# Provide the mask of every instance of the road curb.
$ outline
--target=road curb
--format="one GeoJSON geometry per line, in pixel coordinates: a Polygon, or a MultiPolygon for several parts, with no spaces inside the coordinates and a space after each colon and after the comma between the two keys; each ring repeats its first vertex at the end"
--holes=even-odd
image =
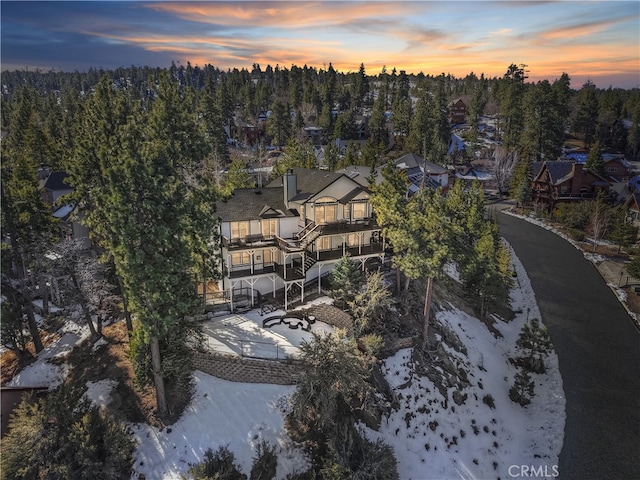
{"type": "MultiPolygon", "coordinates": [[[[617,287],[612,286],[605,276],[601,272],[596,263],[586,257],[584,258],[595,268],[599,275],[603,280],[605,284],[612,292],[617,300],[624,308],[636,329],[640,332],[640,320],[637,314],[631,311],[626,302],[622,300],[615,290],[617,287]]],[[[517,214],[511,211],[511,207],[502,209],[498,212],[521,219],[529,223],[545,229],[553,233],[557,236],[563,239],[572,245],[578,250],[583,253],[587,253],[575,242],[558,232],[556,229],[549,226],[540,225],[538,222],[545,223],[538,218],[536,222],[530,221],[529,217],[517,214]]]]}

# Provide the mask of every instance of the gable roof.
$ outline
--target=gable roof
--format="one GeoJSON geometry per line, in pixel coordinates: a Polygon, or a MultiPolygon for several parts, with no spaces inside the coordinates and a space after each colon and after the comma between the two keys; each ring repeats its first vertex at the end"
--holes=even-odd
{"type": "MultiPolygon", "coordinates": [[[[294,201],[303,201],[322,191],[337,180],[345,175],[341,173],[328,171],[296,167],[292,169],[296,177],[296,184],[298,193],[291,199],[294,201]]],[[[283,175],[268,184],[266,188],[283,187],[283,175]]],[[[352,180],[357,186],[358,183],[352,180]]]]}
{"type": "Polygon", "coordinates": [[[48,190],[54,191],[67,190],[73,190],[73,187],[66,182],[68,175],[66,172],[51,172],[44,184],[44,188],[48,190]]]}
{"type": "Polygon", "coordinates": [[[429,171],[430,174],[440,175],[449,172],[445,168],[441,166],[426,160],[422,157],[413,153],[408,153],[395,160],[394,163],[397,168],[408,169],[417,167],[429,171]]]}
{"type": "Polygon", "coordinates": [[[533,167],[535,172],[536,168],[538,173],[534,173],[534,180],[536,182],[545,170],[548,172],[551,183],[555,185],[564,181],[570,178],[573,171],[574,161],[546,161],[544,162],[534,162],[533,167]]]}
{"type": "Polygon", "coordinates": [[[279,188],[270,188],[256,189],[252,188],[240,189],[236,189],[230,198],[225,201],[219,201],[217,204],[217,215],[223,221],[241,221],[252,220],[262,218],[287,217],[297,216],[297,212],[287,209],[284,203],[283,196],[283,187],[279,188]]]}
{"type": "MultiPolygon", "coordinates": [[[[360,184],[365,187],[369,187],[369,179],[371,175],[371,171],[370,167],[362,166],[352,165],[336,171],[336,173],[342,173],[360,184]]],[[[374,174],[375,177],[375,171],[374,174]]]]}
{"type": "Polygon", "coordinates": [[[640,192],[635,191],[631,194],[630,194],[626,201],[624,205],[625,208],[636,211],[640,211],[640,192]]]}

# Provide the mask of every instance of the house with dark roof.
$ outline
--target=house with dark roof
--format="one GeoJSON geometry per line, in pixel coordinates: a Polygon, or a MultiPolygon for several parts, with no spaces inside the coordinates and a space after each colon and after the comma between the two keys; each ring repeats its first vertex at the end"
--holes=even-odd
{"type": "Polygon", "coordinates": [[[534,162],[533,166],[532,197],[533,202],[545,205],[551,210],[558,202],[571,202],[594,198],[601,192],[608,194],[610,184],[606,179],[594,172],[585,168],[582,163],[571,161],[547,161],[543,162],[534,162]]]}
{"type": "Polygon", "coordinates": [[[447,106],[449,114],[449,119],[451,124],[457,124],[464,123],[466,119],[467,109],[466,105],[461,98],[456,98],[449,102],[447,106]]]}
{"type": "Polygon", "coordinates": [[[59,172],[50,172],[44,181],[42,181],[43,197],[45,202],[52,206],[59,197],[73,192],[73,187],[66,182],[68,175],[66,172],[57,171],[59,172]]]}
{"type": "MultiPolygon", "coordinates": [[[[420,156],[413,153],[408,153],[396,159],[393,163],[395,168],[399,170],[404,171],[407,176],[408,188],[408,194],[411,195],[425,186],[432,189],[442,188],[446,191],[449,186],[449,172],[446,168],[424,159],[420,156]]],[[[376,171],[376,179],[379,183],[382,178],[382,171],[385,166],[379,166],[376,171]]]]}
{"type": "Polygon", "coordinates": [[[227,294],[233,310],[234,299],[249,292],[252,304],[255,300],[254,293],[276,295],[276,291],[284,289],[285,310],[294,295],[304,299],[305,284],[317,278],[319,291],[322,276],[331,271],[335,263],[346,254],[359,262],[363,270],[368,259],[384,260],[384,250],[379,228],[374,221],[369,190],[346,174],[294,167],[262,189],[237,189],[228,200],[219,202],[217,206],[222,240],[222,278],[219,283],[219,289],[227,294]]]}

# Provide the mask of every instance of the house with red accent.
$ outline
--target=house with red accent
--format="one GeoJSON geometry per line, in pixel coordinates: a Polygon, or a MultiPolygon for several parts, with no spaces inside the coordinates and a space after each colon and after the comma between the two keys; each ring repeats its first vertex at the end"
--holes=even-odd
{"type": "Polygon", "coordinates": [[[547,161],[543,162],[534,162],[533,166],[532,197],[533,204],[542,204],[551,209],[559,202],[570,202],[593,199],[601,192],[608,194],[610,183],[603,177],[588,169],[581,163],[570,161],[547,161]]]}
{"type": "Polygon", "coordinates": [[[461,98],[457,98],[449,102],[447,106],[449,115],[449,119],[451,124],[456,124],[465,123],[466,119],[467,109],[466,105],[461,98]]]}

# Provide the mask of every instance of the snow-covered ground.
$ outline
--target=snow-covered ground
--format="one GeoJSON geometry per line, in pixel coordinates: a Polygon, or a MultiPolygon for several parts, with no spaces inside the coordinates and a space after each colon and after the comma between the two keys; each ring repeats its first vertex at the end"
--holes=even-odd
{"type": "MultiPolygon", "coordinates": [[[[516,370],[508,361],[508,357],[516,357],[515,342],[525,320],[541,318],[529,280],[519,261],[513,257],[518,280],[511,294],[512,308],[520,312],[509,324],[499,320],[494,324],[504,337],[497,338],[478,320],[453,307],[438,313],[437,319],[458,335],[468,352],[466,359],[451,349],[447,349],[469,373],[470,386],[463,390],[468,399],[460,407],[453,402],[449,391],[445,409],[444,399],[429,379],[415,376],[408,386],[400,388],[411,375],[410,350],[402,350],[384,362],[384,371],[400,402],[400,408],[383,421],[379,432],[366,430],[371,439],[379,437],[394,447],[402,480],[434,479],[509,478],[509,466],[548,466],[549,472],[556,465],[562,444],[565,419],[565,401],[555,353],[546,360],[547,375],[534,375],[536,386],[532,403],[524,408],[510,401],[507,395],[516,370]],[[489,394],[494,398],[495,410],[483,403],[483,397],[489,394]]],[[[195,392],[193,400],[175,424],[162,430],[143,424],[131,424],[130,428],[138,443],[132,480],[138,479],[141,472],[148,479],[178,479],[187,472],[189,465],[201,461],[206,450],[228,445],[246,474],[250,471],[256,445],[264,439],[277,446],[279,480],[291,472],[305,470],[307,462],[303,454],[289,438],[284,429],[284,408],[295,387],[261,384],[247,384],[230,382],[196,371],[193,377],[195,392]]],[[[57,385],[65,375],[64,368],[50,365],[48,358],[66,353],[86,333],[82,330],[65,334],[56,346],[52,346],[11,383],[18,385],[57,385]]],[[[109,404],[114,382],[102,381],[88,383],[87,398],[99,405],[109,404]]],[[[244,315],[254,322],[263,320],[255,310],[244,315]]],[[[286,328],[285,333],[302,332],[286,328]]],[[[455,269],[448,271],[455,278],[455,269]]]]}
{"type": "Polygon", "coordinates": [[[453,401],[451,388],[445,400],[428,378],[412,375],[410,350],[401,350],[383,363],[386,377],[400,400],[401,408],[393,413],[378,432],[369,431],[372,437],[382,439],[393,446],[397,457],[400,478],[405,480],[510,478],[520,465],[546,467],[549,472],[556,466],[563,441],[565,418],[565,400],[556,354],[552,354],[546,359],[547,374],[533,376],[535,383],[535,394],[530,405],[524,408],[509,399],[508,392],[517,369],[507,359],[516,357],[515,343],[526,319],[541,318],[528,277],[518,259],[514,255],[514,266],[517,273],[518,283],[511,293],[512,308],[520,313],[509,324],[498,320],[494,325],[504,337],[497,338],[478,320],[455,308],[437,313],[437,319],[455,333],[466,347],[468,354],[467,358],[448,348],[448,354],[456,356],[467,372],[471,386],[461,391],[468,396],[466,402],[459,406],[453,401]],[[491,408],[482,401],[486,395],[491,395],[496,408],[491,408]]]}
{"type": "MultiPolygon", "coordinates": [[[[273,317],[286,315],[284,310],[276,310],[261,317],[259,308],[242,314],[235,314],[218,317],[203,323],[203,328],[206,335],[205,343],[207,348],[219,353],[232,354],[265,359],[280,359],[298,356],[302,343],[312,341],[314,334],[321,335],[333,332],[333,328],[325,323],[318,321],[310,325],[310,331],[308,332],[300,328],[294,329],[285,324],[274,325],[269,328],[262,328],[263,320],[273,317]]],[[[321,297],[315,302],[326,303],[333,303],[329,297],[321,297]]]]}

